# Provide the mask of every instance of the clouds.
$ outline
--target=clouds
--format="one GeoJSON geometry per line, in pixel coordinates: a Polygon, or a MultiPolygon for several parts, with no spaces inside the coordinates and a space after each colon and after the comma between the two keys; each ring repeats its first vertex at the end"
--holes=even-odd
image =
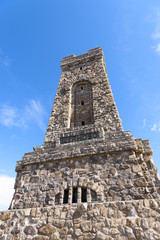
{"type": "Polygon", "coordinates": [[[152,127],[150,128],[152,132],[160,132],[160,122],[158,123],[154,123],[152,127]]]}
{"type": "Polygon", "coordinates": [[[0,65],[2,66],[9,67],[11,63],[11,60],[8,56],[8,55],[3,52],[1,48],[0,50],[0,65]]]}
{"type": "Polygon", "coordinates": [[[33,121],[39,126],[41,130],[45,131],[46,129],[46,127],[43,121],[43,116],[44,118],[45,113],[44,109],[40,102],[33,99],[33,101],[32,99],[27,107],[26,105],[25,111],[23,115],[23,119],[22,117],[24,124],[26,121],[26,123],[28,122],[33,121]]]}
{"type": "Polygon", "coordinates": [[[32,99],[33,100],[30,100],[28,104],[21,109],[19,109],[10,105],[7,105],[5,104],[0,107],[0,123],[5,126],[8,127],[20,127],[25,128],[29,126],[29,124],[33,123],[37,125],[41,130],[45,131],[46,127],[44,123],[44,118],[45,112],[43,107],[40,102],[40,101],[32,99]]]}
{"type": "Polygon", "coordinates": [[[146,126],[146,119],[144,119],[143,122],[143,128],[147,127],[146,126]]]}
{"type": "Polygon", "coordinates": [[[160,9],[156,9],[156,13],[154,17],[153,21],[155,24],[155,29],[152,35],[152,39],[154,40],[155,44],[153,48],[155,49],[156,53],[160,54],[160,9]]]}
{"type": "Polygon", "coordinates": [[[160,120],[159,122],[155,122],[150,124],[145,118],[143,121],[143,128],[147,128],[148,129],[152,132],[160,132],[160,120]]]}
{"type": "Polygon", "coordinates": [[[155,52],[159,54],[160,54],[160,43],[159,43],[155,46],[153,46],[153,49],[155,49],[155,52]]]}
{"type": "Polygon", "coordinates": [[[17,117],[17,110],[13,107],[5,105],[3,105],[0,110],[0,123],[7,127],[12,126],[18,126],[17,117]]]}
{"type": "Polygon", "coordinates": [[[157,124],[155,123],[154,123],[152,128],[151,126],[151,131],[156,131],[157,129],[157,124]]]}
{"type": "Polygon", "coordinates": [[[14,192],[14,188],[15,178],[5,175],[0,175],[0,210],[4,210],[8,209],[9,206],[11,202],[14,192]]]}
{"type": "Polygon", "coordinates": [[[158,26],[155,31],[152,35],[152,38],[155,39],[160,39],[160,28],[158,26]]]}
{"type": "Polygon", "coordinates": [[[156,47],[156,52],[160,54],[160,43],[158,43],[158,45],[156,47]]]}

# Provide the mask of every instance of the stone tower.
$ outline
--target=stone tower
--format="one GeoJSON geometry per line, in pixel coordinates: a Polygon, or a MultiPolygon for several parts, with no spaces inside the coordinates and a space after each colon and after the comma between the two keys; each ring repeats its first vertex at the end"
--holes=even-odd
{"type": "Polygon", "coordinates": [[[73,239],[84,240],[115,240],[137,239],[160,240],[160,181],[152,157],[152,152],[148,140],[135,139],[130,133],[123,130],[121,122],[113,97],[106,70],[102,48],[96,48],[78,56],[72,55],[64,58],[61,62],[62,71],[58,88],[45,137],[43,145],[39,147],[34,147],[34,152],[26,153],[21,161],[17,162],[16,169],[17,173],[14,196],[8,211],[0,212],[0,239],[35,240],[56,240],[60,239],[69,240],[73,239]]]}

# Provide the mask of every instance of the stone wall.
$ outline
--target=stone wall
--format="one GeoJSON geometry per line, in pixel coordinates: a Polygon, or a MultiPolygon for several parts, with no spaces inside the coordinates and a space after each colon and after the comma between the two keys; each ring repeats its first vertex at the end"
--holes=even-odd
{"type": "MultiPolygon", "coordinates": [[[[158,198],[160,191],[160,183],[157,172],[153,164],[152,155],[144,155],[140,152],[128,151],[114,153],[93,155],[80,158],[57,161],[47,162],[31,165],[26,165],[17,175],[15,186],[15,194],[10,208],[18,209],[25,208],[49,206],[55,206],[55,196],[60,193],[60,198],[63,199],[64,191],[65,189],[69,189],[69,198],[72,199],[72,188],[86,188],[88,192],[92,190],[96,192],[98,202],[115,201],[122,201],[122,200],[158,198]]],[[[89,195],[87,201],[91,201],[90,197],[89,195]]]]}
{"type": "Polygon", "coordinates": [[[144,200],[140,200],[98,203],[83,203],[69,205],[69,204],[52,207],[31,208],[25,209],[5,211],[6,212],[0,212],[0,239],[7,240],[74,240],[119,240],[160,240],[160,200],[146,199],[144,200]]]}

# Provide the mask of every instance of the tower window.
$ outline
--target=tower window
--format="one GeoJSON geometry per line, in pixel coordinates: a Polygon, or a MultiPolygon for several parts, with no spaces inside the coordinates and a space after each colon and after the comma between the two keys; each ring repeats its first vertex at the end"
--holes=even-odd
{"type": "Polygon", "coordinates": [[[60,203],[60,193],[58,193],[55,197],[55,205],[61,204],[60,203]]]}
{"type": "Polygon", "coordinates": [[[83,122],[82,120],[82,126],[86,125],[85,124],[84,120],[83,122]]]}
{"type": "Polygon", "coordinates": [[[92,84],[88,81],[84,80],[82,81],[77,82],[73,85],[72,92],[71,106],[72,108],[70,118],[70,125],[71,127],[82,126],[82,121],[85,121],[85,125],[93,124],[94,122],[93,105],[92,88],[92,84]],[[82,105],[84,105],[87,107],[82,107],[82,105]]]}
{"type": "Polygon", "coordinates": [[[72,203],[77,203],[77,199],[78,195],[77,188],[73,188],[72,197],[72,203]]]}
{"type": "Polygon", "coordinates": [[[81,202],[87,202],[87,189],[86,188],[82,188],[81,195],[81,202]]]}
{"type": "Polygon", "coordinates": [[[91,201],[93,202],[97,201],[97,195],[95,191],[91,190],[91,201]]]}
{"type": "Polygon", "coordinates": [[[49,194],[47,192],[45,202],[47,206],[49,203],[49,194]]]}
{"type": "Polygon", "coordinates": [[[82,67],[80,67],[80,70],[82,70],[82,67]]]}
{"type": "Polygon", "coordinates": [[[68,203],[69,190],[67,189],[64,190],[63,202],[64,204],[68,203]]]}

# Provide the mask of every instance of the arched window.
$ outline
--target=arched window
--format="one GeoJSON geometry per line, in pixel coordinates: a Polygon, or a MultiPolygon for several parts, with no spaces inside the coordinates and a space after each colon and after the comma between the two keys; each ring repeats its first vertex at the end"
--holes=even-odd
{"type": "MultiPolygon", "coordinates": [[[[87,202],[87,200],[91,199],[91,202],[93,202],[97,201],[97,193],[93,190],[89,189],[89,190],[85,187],[81,187],[81,189],[79,189],[81,191],[78,191],[79,186],[77,189],[77,187],[73,187],[71,192],[70,190],[69,192],[69,189],[64,189],[64,191],[62,195],[62,193],[58,193],[55,197],[55,205],[61,204],[62,203],[64,204],[71,203],[70,200],[72,200],[72,203],[76,203],[80,201],[81,202],[87,202]],[[61,199],[61,198],[62,196],[63,195],[63,203],[61,199]],[[86,198],[88,197],[89,199],[86,198]]],[[[48,204],[48,201],[45,203],[48,204]]]]}
{"type": "Polygon", "coordinates": [[[82,81],[75,83],[72,89],[72,94],[71,113],[71,119],[70,124],[71,122],[71,127],[77,126],[81,126],[91,124],[95,123],[94,122],[93,106],[92,89],[92,84],[88,81],[82,81]],[[84,123],[86,124],[81,124],[84,123]]]}

